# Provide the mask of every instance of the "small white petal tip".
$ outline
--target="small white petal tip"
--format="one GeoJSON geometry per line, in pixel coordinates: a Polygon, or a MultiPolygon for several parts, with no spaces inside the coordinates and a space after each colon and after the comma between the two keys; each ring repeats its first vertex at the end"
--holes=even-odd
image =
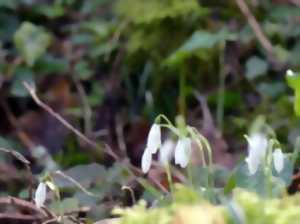
{"type": "Polygon", "coordinates": [[[294,76],[294,72],[290,69],[289,68],[286,72],[287,75],[290,76],[294,76]]]}
{"type": "Polygon", "coordinates": [[[44,206],[44,203],[46,199],[46,193],[47,189],[46,188],[46,184],[42,182],[38,185],[36,192],[35,191],[35,196],[34,200],[37,207],[40,208],[44,206]]]}
{"type": "Polygon", "coordinates": [[[148,136],[147,143],[147,148],[152,152],[150,153],[155,154],[160,146],[161,146],[161,130],[159,125],[154,123],[150,129],[148,136]]]}
{"type": "Polygon", "coordinates": [[[260,133],[255,133],[248,137],[246,137],[246,138],[248,142],[248,156],[245,161],[246,161],[250,175],[254,175],[257,171],[259,166],[265,157],[268,145],[268,141],[265,135],[264,135],[260,133]]]}
{"type": "Polygon", "coordinates": [[[143,173],[147,173],[150,169],[152,161],[152,155],[151,151],[147,148],[146,148],[143,154],[141,164],[143,173]]]}
{"type": "Polygon", "coordinates": [[[190,138],[186,137],[179,139],[175,149],[175,164],[179,165],[183,168],[185,168],[188,164],[190,160],[191,152],[191,142],[190,138]]]}
{"type": "Polygon", "coordinates": [[[274,150],[273,155],[273,159],[275,170],[279,173],[283,170],[284,166],[284,155],[281,150],[281,149],[278,148],[274,150]]]}
{"type": "Polygon", "coordinates": [[[172,140],[168,139],[163,143],[159,152],[160,152],[159,156],[159,160],[160,162],[163,166],[167,166],[172,158],[172,156],[175,146],[174,142],[172,140]]]}

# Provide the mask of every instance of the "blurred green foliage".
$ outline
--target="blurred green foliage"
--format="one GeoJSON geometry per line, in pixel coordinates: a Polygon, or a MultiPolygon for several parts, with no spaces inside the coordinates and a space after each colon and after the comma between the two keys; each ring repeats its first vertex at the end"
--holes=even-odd
{"type": "MultiPolygon", "coordinates": [[[[261,114],[267,115],[267,120],[285,149],[290,150],[300,132],[300,123],[295,114],[300,115],[300,75],[285,78],[286,70],[292,68],[297,75],[300,70],[300,10],[289,2],[278,3],[270,0],[260,1],[247,1],[251,11],[258,21],[263,31],[273,46],[274,58],[270,58],[234,1],[191,0],[42,0],[0,0],[0,101],[11,107],[13,113],[21,120],[37,108],[32,105],[29,94],[23,87],[23,81],[34,83],[42,99],[60,112],[71,116],[79,128],[88,121],[87,133],[96,139],[112,135],[116,116],[124,118],[124,126],[133,128],[138,117],[150,120],[160,113],[166,114],[172,121],[178,113],[185,111],[187,121],[197,127],[203,116],[199,112],[199,103],[194,96],[196,92],[207,98],[213,118],[217,123],[231,153],[243,153],[243,134],[247,132],[251,120],[261,114]],[[68,81],[64,96],[73,96],[72,100],[65,100],[53,90],[50,85],[59,86],[61,79],[68,81]],[[81,102],[82,94],[87,102],[81,102]]],[[[78,169],[69,167],[97,160],[81,149],[82,143],[69,137],[54,136],[45,132],[44,136],[51,136],[51,142],[67,141],[60,145],[64,150],[53,153],[50,147],[45,150],[58,166],[66,169],[68,174],[92,191],[98,193],[98,198],[91,198],[74,190],[74,186],[59,182],[62,192],[74,197],[63,202],[67,207],[76,208],[85,203],[93,207],[91,213],[96,219],[106,215],[107,207],[98,205],[110,200],[109,195],[121,204],[124,194],[120,189],[131,176],[122,164],[113,164],[105,160],[110,168],[93,165],[81,165],[78,169]]],[[[263,202],[256,194],[239,192],[234,194],[234,199],[246,212],[244,218],[260,224],[267,216],[270,223],[291,223],[299,218],[296,213],[298,196],[281,200],[270,199],[263,202]],[[287,210],[281,211],[281,206],[287,210]]],[[[181,208],[157,208],[148,210],[142,202],[131,210],[120,211],[124,218],[123,223],[141,223],[141,219],[150,222],[157,219],[166,224],[178,214],[182,218],[181,208]]],[[[240,164],[241,171],[234,170],[232,177],[225,173],[223,179],[230,178],[226,193],[231,193],[234,187],[243,187],[264,197],[264,186],[259,173],[251,179],[246,176],[244,164],[240,164]]],[[[0,129],[0,146],[21,150],[25,147],[20,143],[12,127],[6,128],[8,116],[4,116],[0,129]]],[[[219,223],[224,223],[228,211],[224,208],[216,208],[200,200],[201,205],[190,210],[196,212],[212,211],[219,223]]],[[[198,202],[199,192],[181,188],[174,197],[179,204],[198,202]]],[[[277,191],[290,184],[293,166],[289,163],[284,173],[273,181],[279,185],[277,191]]],[[[145,139],[135,138],[125,129],[125,143],[133,138],[138,147],[130,145],[129,149],[136,153],[145,139]]],[[[39,158],[35,172],[45,171],[43,161],[39,158]]],[[[45,130],[52,129],[51,122],[45,119],[41,121],[45,130]]],[[[33,143],[40,144],[39,136],[34,136],[33,143]]],[[[120,143],[113,139],[109,143],[115,146],[120,143]]],[[[152,187],[152,194],[157,194],[157,190],[152,187]]],[[[34,119],[30,126],[40,122],[34,119]]],[[[148,182],[140,180],[146,187],[148,182]]],[[[209,218],[206,223],[216,221],[209,218]]],[[[51,208],[57,209],[55,202],[51,208]]],[[[151,191],[146,189],[145,195],[151,191]]]]}
{"type": "Polygon", "coordinates": [[[295,73],[289,70],[292,74],[288,74],[287,77],[287,82],[290,87],[294,90],[295,96],[295,101],[294,106],[295,112],[299,117],[300,115],[300,75],[299,73],[295,73]]]}
{"type": "Polygon", "coordinates": [[[26,22],[24,22],[16,32],[14,38],[14,40],[16,47],[20,52],[25,61],[28,66],[33,66],[36,60],[45,53],[46,50],[50,43],[50,36],[46,33],[40,28],[30,23],[26,22]]]}
{"type": "MultiPolygon", "coordinates": [[[[267,1],[251,8],[257,16],[264,31],[272,42],[279,64],[273,64],[264,53],[263,49],[256,42],[256,37],[236,5],[232,2],[214,2],[190,0],[184,1],[173,0],[163,1],[154,0],[148,1],[129,0],[119,1],[96,0],[90,1],[57,0],[46,2],[20,0],[16,1],[2,2],[0,6],[0,15],[2,23],[0,27],[0,38],[3,54],[0,70],[2,75],[11,86],[13,96],[27,96],[19,87],[20,80],[41,81],[45,75],[71,75],[81,81],[94,81],[102,72],[107,73],[117,54],[125,48],[124,62],[118,67],[119,78],[125,85],[128,103],[131,112],[145,115],[151,118],[160,111],[172,117],[176,116],[178,105],[178,96],[183,94],[188,99],[187,106],[191,105],[192,91],[196,89],[209,97],[211,106],[218,107],[217,91],[210,91],[219,87],[220,74],[222,70],[226,79],[234,80],[231,89],[224,88],[224,105],[236,105],[235,100],[241,97],[239,108],[225,107],[226,111],[238,110],[241,116],[247,115],[247,96],[257,91],[263,98],[263,102],[286,97],[286,89],[283,76],[284,70],[289,65],[296,69],[299,68],[299,25],[297,21],[299,14],[295,8],[287,4],[281,5],[267,1]],[[24,60],[16,65],[10,63],[9,59],[19,57],[24,60]],[[179,78],[185,76],[184,90],[180,90],[179,78]],[[147,100],[145,94],[148,90],[152,93],[154,102],[147,100]],[[74,52],[81,51],[79,58],[74,58],[74,52]],[[25,75],[20,75],[20,69],[26,69],[25,75]],[[240,85],[234,83],[243,81],[245,76],[247,81],[240,85]],[[136,109],[136,98],[141,102],[136,109]],[[238,48],[229,48],[233,42],[238,48]]],[[[98,83],[94,90],[87,90],[88,97],[92,100],[94,106],[100,105],[102,101],[95,101],[104,86],[98,83]]],[[[224,122],[233,123],[230,119],[224,122]]]]}
{"type": "MultiPolygon", "coordinates": [[[[214,206],[205,201],[201,201],[196,204],[191,203],[183,204],[175,199],[174,203],[166,207],[162,207],[146,209],[143,201],[132,208],[122,209],[116,209],[115,214],[121,214],[121,218],[120,223],[125,224],[148,223],[181,223],[190,224],[199,222],[200,223],[216,224],[253,223],[276,223],[280,224],[297,223],[300,217],[299,208],[299,195],[291,197],[286,197],[282,199],[263,199],[259,197],[254,193],[250,193],[241,189],[235,189],[232,200],[227,202],[222,206],[214,206]]],[[[193,199],[200,198],[198,196],[193,199]]]]}

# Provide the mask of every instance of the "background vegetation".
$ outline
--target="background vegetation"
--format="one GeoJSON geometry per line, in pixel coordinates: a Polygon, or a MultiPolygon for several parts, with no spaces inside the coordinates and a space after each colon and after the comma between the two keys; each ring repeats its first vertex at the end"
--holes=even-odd
{"type": "MultiPolygon", "coordinates": [[[[112,207],[132,205],[131,191],[121,190],[123,186],[130,186],[136,198],[153,199],[149,189],[157,192],[157,185],[166,186],[166,178],[161,170],[155,167],[149,175],[150,184],[146,183],[138,169],[150,126],[157,115],[163,113],[173,121],[178,114],[183,115],[188,123],[198,129],[208,140],[213,148],[214,162],[223,168],[221,173],[229,172],[246,153],[246,142],[243,136],[257,117],[264,119],[274,131],[284,150],[290,152],[300,131],[299,119],[295,116],[293,95],[299,95],[299,86],[288,86],[285,76],[287,69],[300,71],[300,2],[296,0],[250,0],[246,2],[239,0],[218,1],[208,0],[47,0],[12,0],[0,2],[0,146],[20,153],[30,162],[36,186],[38,179],[59,169],[73,178],[96,197],[84,193],[73,183],[52,174],[63,195],[64,212],[82,209],[82,206],[88,206],[87,218],[97,220],[110,216],[112,207]],[[70,129],[41,106],[24,86],[24,81],[34,87],[38,98],[75,127],[70,129]],[[88,139],[74,134],[75,129],[83,133],[88,139]]],[[[23,163],[6,153],[0,153],[0,188],[2,196],[11,195],[22,198],[28,198],[28,174],[23,163]]],[[[57,211],[58,203],[54,201],[48,204],[52,211],[57,211]]],[[[292,192],[297,191],[297,178],[288,190],[292,192]]]]}

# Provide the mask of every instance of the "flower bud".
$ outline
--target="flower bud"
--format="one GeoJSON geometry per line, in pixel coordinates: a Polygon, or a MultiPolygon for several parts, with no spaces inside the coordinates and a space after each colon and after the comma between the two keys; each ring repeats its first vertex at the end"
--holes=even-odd
{"type": "Polygon", "coordinates": [[[179,139],[175,149],[175,164],[177,164],[184,168],[188,165],[190,159],[191,151],[191,142],[190,138],[186,137],[179,139]]]}
{"type": "Polygon", "coordinates": [[[268,145],[268,141],[265,135],[264,135],[260,133],[257,133],[247,137],[248,145],[248,156],[245,160],[248,165],[249,173],[252,175],[254,175],[258,169],[258,168],[265,156],[267,149],[268,145]]]}
{"type": "Polygon", "coordinates": [[[46,184],[42,182],[40,183],[39,184],[35,193],[35,197],[34,200],[37,207],[40,208],[45,205],[44,204],[44,203],[46,199],[46,184]]]}
{"type": "Polygon", "coordinates": [[[284,155],[281,150],[282,149],[276,148],[273,153],[273,161],[275,169],[279,174],[283,169],[284,167],[284,155]]]}
{"type": "Polygon", "coordinates": [[[174,142],[172,140],[168,139],[163,143],[159,152],[160,152],[159,156],[159,160],[162,165],[167,166],[172,158],[172,156],[175,146],[174,142]]]}
{"type": "Polygon", "coordinates": [[[147,148],[152,152],[150,153],[155,154],[160,146],[161,146],[161,130],[159,125],[154,123],[151,128],[148,135],[147,144],[147,148]]]}
{"type": "Polygon", "coordinates": [[[148,149],[150,148],[146,148],[143,154],[141,164],[143,173],[147,173],[149,170],[151,166],[152,160],[152,152],[148,149]]]}

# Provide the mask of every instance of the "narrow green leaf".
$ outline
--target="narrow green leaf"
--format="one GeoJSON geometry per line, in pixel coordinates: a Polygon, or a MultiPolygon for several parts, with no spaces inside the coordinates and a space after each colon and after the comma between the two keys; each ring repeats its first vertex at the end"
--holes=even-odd
{"type": "Polygon", "coordinates": [[[300,116],[300,74],[298,73],[296,73],[288,69],[286,77],[287,83],[294,91],[295,96],[294,109],[297,116],[300,116]]]}

